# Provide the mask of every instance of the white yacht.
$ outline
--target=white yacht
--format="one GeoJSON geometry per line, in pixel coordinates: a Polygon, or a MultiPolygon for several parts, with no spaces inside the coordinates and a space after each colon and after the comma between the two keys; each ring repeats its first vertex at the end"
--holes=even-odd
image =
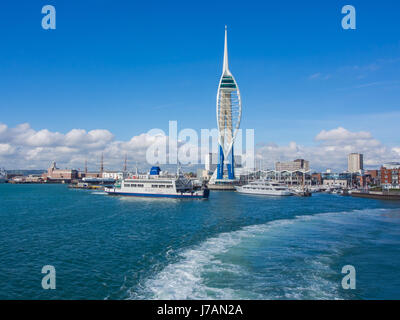
{"type": "Polygon", "coordinates": [[[293,195],[286,185],[276,182],[271,182],[264,180],[258,180],[242,186],[235,186],[236,190],[241,193],[254,194],[264,195],[277,196],[289,196],[293,195]]]}
{"type": "Polygon", "coordinates": [[[106,187],[104,191],[110,195],[132,196],[147,197],[181,198],[196,199],[207,199],[209,196],[209,188],[196,188],[190,179],[185,178],[179,171],[177,175],[162,174],[160,167],[152,167],[149,174],[143,175],[137,174],[122,180],[112,187],[106,187]]]}
{"type": "Polygon", "coordinates": [[[2,168],[0,168],[0,183],[5,183],[6,181],[7,176],[6,171],[2,168]]]}

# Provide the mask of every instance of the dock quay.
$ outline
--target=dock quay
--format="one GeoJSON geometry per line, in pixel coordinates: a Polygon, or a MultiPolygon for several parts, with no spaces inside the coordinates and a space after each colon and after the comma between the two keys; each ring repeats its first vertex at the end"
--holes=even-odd
{"type": "Polygon", "coordinates": [[[356,190],[358,191],[352,191],[351,194],[352,197],[367,198],[382,200],[400,201],[400,192],[398,191],[360,191],[356,190]]]}
{"type": "Polygon", "coordinates": [[[69,188],[74,189],[85,189],[100,190],[104,190],[105,187],[112,186],[117,182],[113,179],[99,178],[84,178],[81,180],[73,180],[68,186],[69,188]]]}
{"type": "Polygon", "coordinates": [[[104,190],[104,186],[96,185],[91,185],[79,183],[77,184],[70,184],[69,183],[68,188],[75,189],[80,189],[97,190],[104,190]]]}

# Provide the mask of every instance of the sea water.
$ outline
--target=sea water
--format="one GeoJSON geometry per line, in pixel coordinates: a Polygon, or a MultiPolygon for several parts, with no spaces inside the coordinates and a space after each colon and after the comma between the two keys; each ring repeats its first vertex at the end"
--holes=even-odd
{"type": "Polygon", "coordinates": [[[209,200],[186,200],[113,197],[97,191],[68,189],[66,185],[19,185],[1,184],[0,189],[0,299],[400,299],[400,203],[323,194],[315,194],[310,198],[290,197],[272,197],[212,191],[209,200]],[[44,276],[41,272],[43,265],[53,265],[56,271],[56,290],[43,290],[41,283],[44,276]],[[346,265],[353,265],[356,271],[356,289],[342,289],[342,267],[346,265]]]}

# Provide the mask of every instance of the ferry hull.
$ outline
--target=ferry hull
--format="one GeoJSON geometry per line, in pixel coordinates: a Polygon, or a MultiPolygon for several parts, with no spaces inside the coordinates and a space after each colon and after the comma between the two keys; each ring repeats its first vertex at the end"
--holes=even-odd
{"type": "Polygon", "coordinates": [[[236,190],[237,192],[245,194],[263,195],[268,196],[290,196],[294,195],[290,192],[286,191],[268,191],[250,190],[245,190],[239,187],[237,187],[236,190]]]}
{"type": "Polygon", "coordinates": [[[106,193],[110,195],[120,196],[141,197],[145,197],[164,198],[185,199],[207,199],[209,196],[209,190],[204,190],[200,195],[199,193],[193,194],[165,194],[143,193],[137,193],[125,192],[110,190],[105,190],[106,193]]]}

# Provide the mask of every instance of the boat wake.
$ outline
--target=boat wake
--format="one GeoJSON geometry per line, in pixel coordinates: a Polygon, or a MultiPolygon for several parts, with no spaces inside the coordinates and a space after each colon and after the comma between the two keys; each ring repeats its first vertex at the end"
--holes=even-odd
{"type": "Polygon", "coordinates": [[[107,193],[103,191],[93,191],[95,192],[91,192],[91,194],[96,195],[107,195],[107,193]]]}
{"type": "Polygon", "coordinates": [[[376,216],[380,216],[388,210],[380,209],[297,216],[292,219],[275,220],[264,224],[248,226],[236,231],[224,233],[206,240],[201,244],[180,252],[178,260],[170,263],[161,271],[142,282],[139,286],[129,289],[129,299],[342,299],[341,280],[341,270],[335,266],[335,261],[346,251],[357,245],[357,231],[363,220],[376,216]],[[350,238],[346,238],[334,228],[346,228],[350,232],[355,231],[350,238]]]}

